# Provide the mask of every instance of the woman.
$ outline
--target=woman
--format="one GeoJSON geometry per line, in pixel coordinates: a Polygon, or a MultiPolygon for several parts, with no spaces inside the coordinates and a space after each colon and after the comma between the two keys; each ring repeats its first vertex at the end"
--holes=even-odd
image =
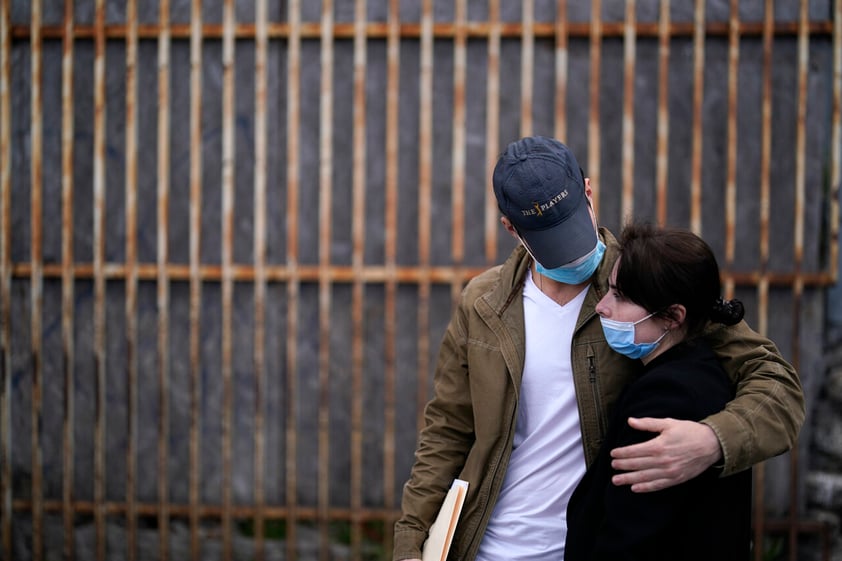
{"type": "Polygon", "coordinates": [[[722,301],[718,266],[710,247],[698,236],[682,230],[656,228],[649,225],[628,225],[621,235],[621,253],[609,278],[609,290],[596,307],[608,345],[618,352],[644,362],[644,374],[628,386],[618,403],[599,456],[577,487],[568,506],[568,532],[565,561],[636,560],[728,561],[749,559],[751,490],[750,470],[722,479],[714,468],[681,485],[653,493],[633,493],[628,486],[613,486],[610,449],[651,439],[654,434],[633,430],[626,421],[630,417],[668,417],[698,421],[723,408],[735,395],[731,381],[700,334],[717,323],[732,325],[740,321],[744,313],[740,301],[722,301]]]}

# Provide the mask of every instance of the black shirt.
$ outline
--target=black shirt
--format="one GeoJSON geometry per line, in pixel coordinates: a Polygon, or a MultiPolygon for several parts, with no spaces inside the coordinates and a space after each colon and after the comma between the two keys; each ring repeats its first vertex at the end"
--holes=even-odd
{"type": "Polygon", "coordinates": [[[697,421],[722,410],[734,396],[732,384],[711,350],[702,340],[672,347],[647,364],[642,376],[630,384],[618,400],[613,417],[598,457],[572,495],[568,508],[568,530],[564,561],[640,560],[651,561],[745,561],[749,559],[751,524],[751,470],[720,478],[713,467],[692,480],[664,490],[646,493],[632,493],[629,485],[615,486],[609,480],[618,471],[611,467],[610,449],[649,440],[657,434],[633,430],[627,423],[628,417],[667,417],[697,421]]]}

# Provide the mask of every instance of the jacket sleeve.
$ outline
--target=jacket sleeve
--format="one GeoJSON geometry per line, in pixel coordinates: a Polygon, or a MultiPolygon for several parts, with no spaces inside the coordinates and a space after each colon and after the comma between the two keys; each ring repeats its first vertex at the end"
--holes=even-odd
{"type": "Polygon", "coordinates": [[[724,410],[703,420],[717,434],[723,453],[724,466],[722,474],[727,475],[743,470],[792,448],[796,441],[805,416],[804,396],[798,375],[792,366],[784,360],[774,343],[751,329],[742,320],[738,325],[710,327],[704,335],[736,386],[736,398],[728,404],[724,410]]]}
{"type": "Polygon", "coordinates": [[[402,498],[402,515],[395,525],[393,560],[421,558],[420,550],[428,531],[453,480],[460,472],[474,439],[473,417],[468,380],[466,343],[465,302],[456,309],[445,333],[439,352],[434,378],[434,396],[425,408],[425,424],[419,435],[414,464],[408,481],[404,486],[402,498]]]}

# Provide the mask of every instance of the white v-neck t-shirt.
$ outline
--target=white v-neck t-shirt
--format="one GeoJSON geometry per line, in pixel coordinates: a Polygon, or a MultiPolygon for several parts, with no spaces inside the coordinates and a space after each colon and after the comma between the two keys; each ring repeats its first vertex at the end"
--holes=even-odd
{"type": "Polygon", "coordinates": [[[500,493],[479,550],[477,561],[563,561],[567,527],[566,510],[570,496],[586,470],[571,363],[571,342],[576,323],[588,289],[584,289],[572,300],[562,307],[535,285],[530,270],[525,283],[523,293],[525,332],[525,358],[512,455],[500,493]]]}

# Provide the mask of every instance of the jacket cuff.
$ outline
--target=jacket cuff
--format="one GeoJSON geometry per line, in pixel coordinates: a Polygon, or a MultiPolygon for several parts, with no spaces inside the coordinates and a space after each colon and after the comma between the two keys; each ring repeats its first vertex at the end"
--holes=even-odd
{"type": "Polygon", "coordinates": [[[408,559],[419,559],[422,557],[421,552],[421,548],[427,536],[426,532],[410,529],[395,530],[394,539],[393,561],[400,561],[408,559]]]}
{"type": "Polygon", "coordinates": [[[740,417],[731,413],[726,410],[711,416],[701,421],[713,430],[719,442],[722,453],[722,460],[713,467],[719,470],[721,476],[727,476],[742,471],[751,467],[751,459],[753,455],[751,451],[752,442],[750,436],[752,432],[745,426],[740,417]]]}

